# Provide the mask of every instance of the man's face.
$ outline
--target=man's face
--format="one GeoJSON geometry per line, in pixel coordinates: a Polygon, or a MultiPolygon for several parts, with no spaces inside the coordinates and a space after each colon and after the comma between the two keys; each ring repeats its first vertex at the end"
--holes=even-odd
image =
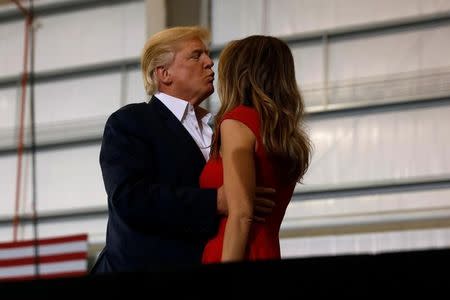
{"type": "Polygon", "coordinates": [[[170,75],[171,81],[171,89],[176,97],[189,101],[193,105],[198,105],[205,99],[214,92],[214,88],[213,84],[214,78],[214,73],[212,69],[213,62],[209,56],[209,51],[202,41],[198,39],[189,40],[180,42],[178,46],[178,50],[175,55],[174,60],[167,69],[170,75]]]}

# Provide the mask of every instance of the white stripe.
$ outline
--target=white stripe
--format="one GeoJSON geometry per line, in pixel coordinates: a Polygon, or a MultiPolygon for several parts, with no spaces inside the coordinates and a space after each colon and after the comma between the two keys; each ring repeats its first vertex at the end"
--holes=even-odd
{"type": "Polygon", "coordinates": [[[31,247],[21,247],[19,248],[15,248],[1,249],[0,252],[0,259],[9,259],[25,257],[29,257],[34,255],[33,248],[31,247]]]}
{"type": "Polygon", "coordinates": [[[63,254],[61,253],[80,252],[87,252],[87,241],[78,241],[76,242],[70,242],[52,245],[45,245],[40,247],[40,255],[49,255],[58,253],[63,254]]]}
{"type": "Polygon", "coordinates": [[[0,267],[0,279],[9,278],[11,277],[24,276],[34,275],[34,266],[32,265],[24,265],[24,266],[4,267],[0,267]]]}
{"type": "Polygon", "coordinates": [[[87,269],[87,261],[85,260],[72,260],[74,261],[60,262],[48,263],[42,264],[40,271],[41,274],[47,274],[65,272],[72,271],[70,272],[77,271],[86,271],[87,269]]]}
{"type": "MultiPolygon", "coordinates": [[[[75,272],[80,271],[82,272],[87,271],[87,260],[72,260],[74,261],[56,262],[40,264],[40,274],[47,275],[54,273],[67,272],[75,272]]],[[[31,263],[30,265],[21,266],[5,267],[0,267],[0,279],[2,279],[20,276],[27,276],[34,275],[34,267],[31,263]]]]}
{"type": "MultiPolygon", "coordinates": [[[[87,241],[77,241],[75,242],[68,242],[56,244],[47,245],[39,246],[39,255],[44,255],[61,254],[75,252],[87,252],[87,241]]],[[[29,246],[27,247],[21,247],[4,249],[0,249],[0,259],[9,259],[25,257],[30,257],[34,256],[34,246],[29,246]]]]}

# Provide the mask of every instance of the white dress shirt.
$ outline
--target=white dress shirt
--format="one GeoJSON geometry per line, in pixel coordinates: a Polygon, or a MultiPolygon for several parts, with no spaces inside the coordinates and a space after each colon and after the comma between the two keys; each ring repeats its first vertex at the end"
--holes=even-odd
{"type": "Polygon", "coordinates": [[[211,142],[213,132],[208,123],[212,117],[212,113],[208,113],[199,121],[196,115],[194,106],[184,100],[159,92],[153,95],[160,100],[176,117],[182,124],[190,134],[200,149],[206,161],[209,159],[211,142]]]}

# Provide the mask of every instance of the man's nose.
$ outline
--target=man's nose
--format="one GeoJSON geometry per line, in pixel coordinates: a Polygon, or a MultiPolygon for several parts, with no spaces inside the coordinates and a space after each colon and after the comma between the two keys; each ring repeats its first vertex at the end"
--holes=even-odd
{"type": "Polygon", "coordinates": [[[208,54],[206,57],[206,67],[208,68],[212,68],[214,66],[214,62],[208,54]]]}

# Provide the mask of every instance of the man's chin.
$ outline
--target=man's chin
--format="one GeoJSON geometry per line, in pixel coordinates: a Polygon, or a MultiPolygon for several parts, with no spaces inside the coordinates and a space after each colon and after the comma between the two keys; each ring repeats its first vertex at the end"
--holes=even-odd
{"type": "Polygon", "coordinates": [[[205,99],[212,95],[214,92],[214,88],[212,85],[211,87],[205,95],[205,99]]]}
{"type": "Polygon", "coordinates": [[[214,90],[213,86],[212,88],[204,93],[202,97],[198,98],[199,99],[195,104],[195,105],[199,105],[200,104],[210,96],[213,94],[214,90]]]}

